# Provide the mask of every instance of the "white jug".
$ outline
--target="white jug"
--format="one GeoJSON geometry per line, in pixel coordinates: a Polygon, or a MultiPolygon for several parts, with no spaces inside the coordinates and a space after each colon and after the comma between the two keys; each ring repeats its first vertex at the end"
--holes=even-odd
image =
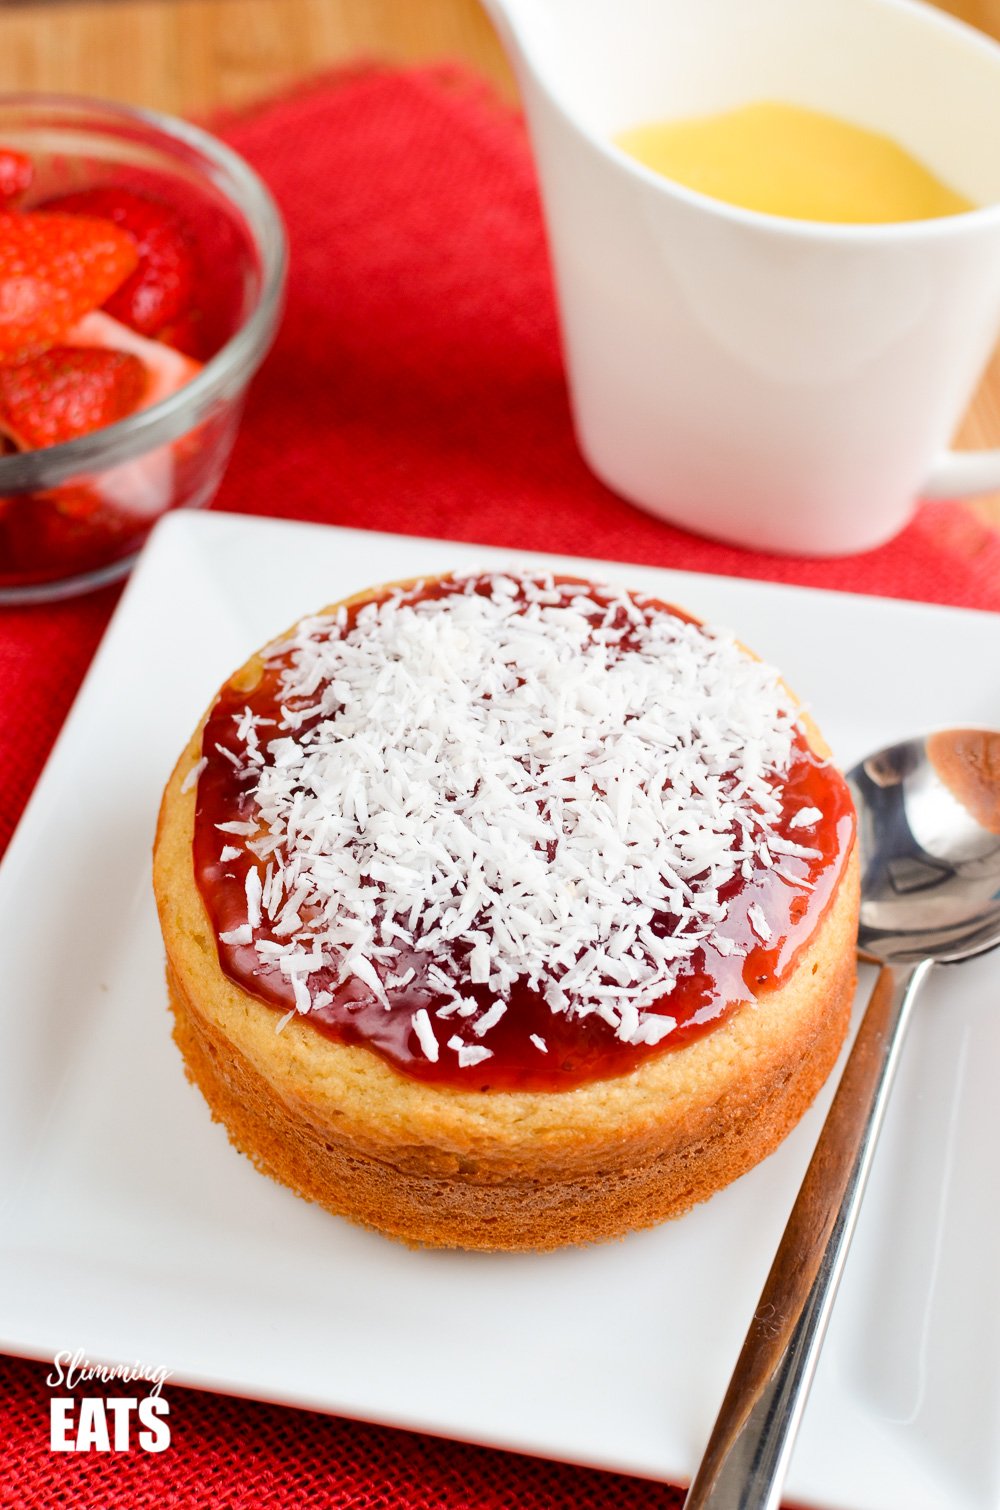
{"type": "Polygon", "coordinates": [[[1000,488],[1000,451],[953,454],[945,451],[989,356],[1000,325],[1000,45],[916,0],[484,0],[515,64],[536,155],[558,295],[574,421],[581,450],[598,476],[631,501],[688,529],[753,548],[798,554],[841,554],[873,548],[905,526],[919,496],[949,497],[1000,488]],[[941,219],[877,225],[820,224],[758,214],[700,195],[644,168],[612,144],[615,133],[640,123],[717,112],[761,99],[817,108],[893,137],[940,178],[982,208],[941,219]]]}

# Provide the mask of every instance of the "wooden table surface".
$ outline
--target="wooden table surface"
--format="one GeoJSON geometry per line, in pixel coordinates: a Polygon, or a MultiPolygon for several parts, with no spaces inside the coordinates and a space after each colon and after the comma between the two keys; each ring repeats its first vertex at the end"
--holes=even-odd
{"type": "MultiPolygon", "coordinates": [[[[447,59],[464,61],[491,80],[504,98],[516,100],[516,86],[492,28],[476,0],[33,0],[0,0],[0,91],[32,90],[65,91],[110,97],[183,115],[204,115],[216,108],[239,106],[272,94],[319,70],[355,60],[381,60],[402,64],[447,59]]],[[[998,349],[957,439],[964,446],[1000,445],[1000,353],[998,349]]],[[[1000,0],[943,0],[944,7],[1000,39],[1000,0]]],[[[970,506],[1000,529],[999,493],[970,506]]]]}

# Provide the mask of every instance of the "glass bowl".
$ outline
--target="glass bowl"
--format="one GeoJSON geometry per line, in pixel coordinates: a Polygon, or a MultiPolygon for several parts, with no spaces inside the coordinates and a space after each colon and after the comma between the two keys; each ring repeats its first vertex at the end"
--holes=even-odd
{"type": "Polygon", "coordinates": [[[0,96],[0,144],[28,154],[35,164],[35,180],[18,209],[30,209],[57,195],[108,184],[139,191],[168,204],[182,220],[196,259],[204,366],[172,395],[92,434],[39,450],[0,455],[0,603],[50,600],[88,590],[125,575],[154,521],[170,508],[206,506],[219,486],[235,436],[246,388],[271,344],[280,314],[287,261],[285,233],[273,199],[259,178],[240,157],[206,132],[179,120],[122,105],[65,96],[0,96]]]}

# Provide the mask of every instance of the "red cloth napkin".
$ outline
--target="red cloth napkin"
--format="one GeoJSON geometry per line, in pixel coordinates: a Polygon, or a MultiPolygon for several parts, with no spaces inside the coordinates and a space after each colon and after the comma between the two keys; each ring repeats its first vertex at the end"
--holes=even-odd
{"type": "MultiPolygon", "coordinates": [[[[903,535],[879,550],[844,561],[811,562],[752,554],[695,538],[649,518],[616,498],[587,471],[572,440],[537,194],[522,122],[457,69],[402,73],[368,70],[321,81],[314,89],[226,123],[220,131],[268,180],[288,221],[292,256],[287,315],[278,342],[256,383],[217,508],[531,549],[550,550],[1000,610],[1000,539],[958,505],[926,505],[903,535]]],[[[9,1484],[19,1506],[129,1507],[206,1505],[407,1507],[575,1507],[580,1510],[677,1504],[680,1497],[659,1486],[302,1413],[168,1388],[175,1440],[164,1454],[49,1454],[46,1367],[11,1360],[0,1365],[0,1497],[9,1484]]],[[[114,589],[84,599],[42,608],[0,610],[0,846],[8,840],[115,604],[114,589]]]]}

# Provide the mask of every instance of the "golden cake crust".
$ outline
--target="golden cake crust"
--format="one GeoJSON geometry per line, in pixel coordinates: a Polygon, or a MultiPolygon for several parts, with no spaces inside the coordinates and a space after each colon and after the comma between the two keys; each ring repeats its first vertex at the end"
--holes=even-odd
{"type": "MultiPolygon", "coordinates": [[[[174,769],[162,800],[154,856],[154,885],[167,957],[167,980],[177,1042],[188,1073],[235,1144],[262,1170],[328,1210],[411,1243],[479,1249],[544,1249],[613,1237],[682,1213],[754,1166],[777,1146],[806,1110],[830,1072],[847,1031],[854,985],[859,863],[852,852],[821,923],[783,983],[698,1039],[653,1055],[629,1073],[558,1091],[470,1091],[404,1076],[367,1047],[336,1042],[297,1017],[276,1033],[276,1011],[229,979],[220,968],[215,937],[196,882],[192,854],[196,791],[187,779],[201,757],[203,719],[174,769]]],[[[262,663],[255,655],[233,680],[253,686],[262,663]]],[[[815,724],[804,719],[812,748],[827,753],[815,724]]]]}

